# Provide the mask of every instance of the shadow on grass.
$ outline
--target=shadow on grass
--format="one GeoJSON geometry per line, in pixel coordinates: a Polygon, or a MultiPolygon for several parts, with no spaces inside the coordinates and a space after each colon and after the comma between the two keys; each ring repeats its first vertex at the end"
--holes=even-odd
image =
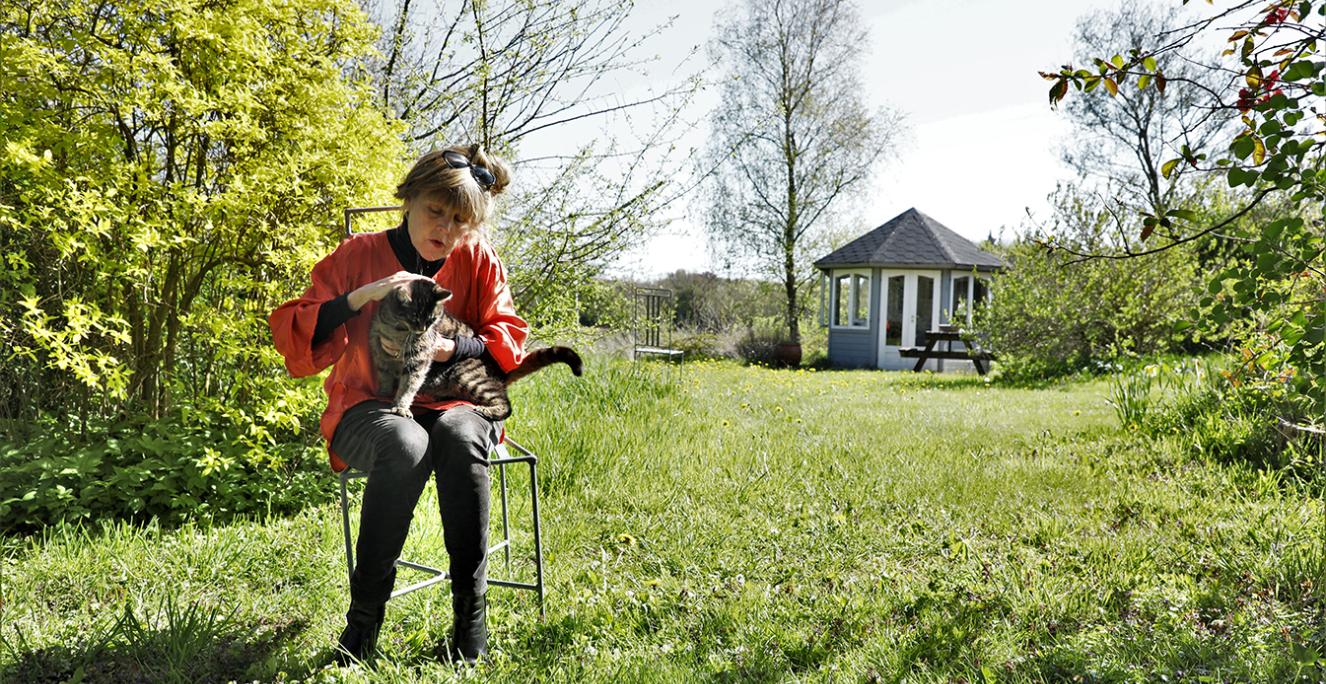
{"type": "MultiPolygon", "coordinates": [[[[0,681],[40,683],[51,682],[181,683],[241,681],[254,680],[263,664],[306,626],[298,620],[274,624],[242,624],[214,608],[208,609],[195,604],[182,608],[168,600],[152,626],[138,619],[127,605],[121,617],[91,630],[80,641],[31,649],[21,633],[3,635],[4,662],[0,666],[0,681]]],[[[304,670],[285,673],[297,681],[311,672],[304,670]]]]}

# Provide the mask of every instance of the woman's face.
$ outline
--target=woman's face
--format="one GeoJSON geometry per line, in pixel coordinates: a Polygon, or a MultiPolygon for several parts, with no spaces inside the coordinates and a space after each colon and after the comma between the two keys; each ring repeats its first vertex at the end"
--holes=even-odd
{"type": "Polygon", "coordinates": [[[471,232],[477,228],[477,224],[464,222],[451,206],[435,197],[419,197],[407,204],[408,230],[411,241],[416,250],[424,260],[435,261],[447,256],[471,232]]]}

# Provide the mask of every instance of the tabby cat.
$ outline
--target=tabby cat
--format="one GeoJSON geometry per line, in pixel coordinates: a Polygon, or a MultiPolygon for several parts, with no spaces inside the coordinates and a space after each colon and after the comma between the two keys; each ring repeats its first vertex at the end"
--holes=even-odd
{"type": "Polygon", "coordinates": [[[548,347],[529,351],[521,364],[507,374],[488,355],[447,363],[432,362],[441,339],[474,334],[471,328],[445,311],[443,305],[452,293],[432,281],[420,279],[396,287],[380,302],[369,329],[369,345],[380,394],[393,396],[392,412],[410,417],[410,406],[416,394],[422,392],[434,398],[460,399],[473,403],[475,412],[491,420],[505,420],[512,412],[507,387],[515,381],[554,363],[566,363],[577,377],[582,374],[582,361],[575,351],[566,347],[548,347]],[[381,341],[384,337],[400,349],[397,357],[382,351],[381,341]]]}

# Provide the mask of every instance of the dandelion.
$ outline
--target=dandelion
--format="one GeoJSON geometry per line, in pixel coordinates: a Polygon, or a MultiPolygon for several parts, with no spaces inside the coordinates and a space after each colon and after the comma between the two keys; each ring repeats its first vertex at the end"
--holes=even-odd
{"type": "Polygon", "coordinates": [[[637,539],[632,535],[628,533],[620,533],[616,539],[618,543],[627,546],[633,546],[637,544],[637,539]]]}

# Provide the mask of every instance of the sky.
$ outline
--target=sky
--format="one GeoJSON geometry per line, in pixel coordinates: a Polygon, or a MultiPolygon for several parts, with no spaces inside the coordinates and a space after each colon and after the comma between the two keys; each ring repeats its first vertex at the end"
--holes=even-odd
{"type": "MultiPolygon", "coordinates": [[[[858,0],[871,42],[862,55],[863,98],[869,107],[887,107],[904,114],[908,130],[889,160],[878,167],[872,187],[857,209],[862,224],[852,233],[859,236],[913,206],[973,241],[1003,232],[1007,240],[1029,214],[1043,218],[1048,212],[1046,198],[1058,180],[1072,177],[1060,160],[1060,146],[1069,129],[1064,116],[1048,107],[1048,84],[1036,73],[1070,61],[1072,29],[1081,15],[1116,4],[1107,0],[858,0]]],[[[642,46],[643,54],[658,56],[645,73],[617,83],[624,94],[644,93],[673,83],[686,68],[677,66],[693,48],[706,42],[713,28],[716,9],[734,0],[639,1],[631,18],[632,30],[652,35],[642,46]],[[671,27],[654,33],[651,29],[675,15],[671,27]]],[[[618,277],[653,278],[675,270],[702,271],[712,269],[699,203],[680,202],[668,216],[669,222],[654,238],[625,256],[612,270],[618,277]]],[[[700,147],[705,139],[703,116],[716,103],[716,88],[701,92],[694,105],[699,124],[681,139],[681,148],[700,147]]],[[[535,142],[522,155],[564,152],[576,131],[535,142]]],[[[605,132],[582,126],[581,135],[601,135],[605,132]]]]}

